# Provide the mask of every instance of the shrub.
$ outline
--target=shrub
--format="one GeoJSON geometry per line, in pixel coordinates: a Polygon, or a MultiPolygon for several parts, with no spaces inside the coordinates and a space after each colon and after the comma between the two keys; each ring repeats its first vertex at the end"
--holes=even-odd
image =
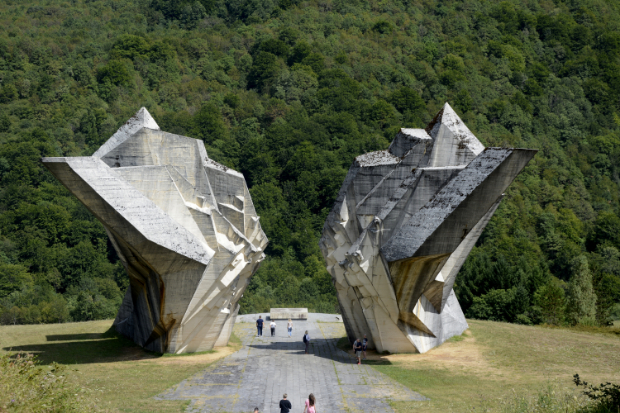
{"type": "Polygon", "coordinates": [[[597,411],[606,412],[604,411],[615,412],[620,410],[620,385],[608,382],[600,384],[599,386],[594,386],[586,382],[581,380],[578,374],[575,374],[573,380],[577,387],[583,387],[583,394],[587,396],[588,398],[597,402],[598,406],[597,411]]]}
{"type": "Polygon", "coordinates": [[[86,390],[76,387],[68,382],[67,370],[66,366],[54,363],[50,366],[39,366],[36,358],[31,355],[24,355],[18,354],[14,356],[5,355],[0,358],[0,411],[43,412],[65,412],[102,411],[90,400],[85,397],[86,390]]]}

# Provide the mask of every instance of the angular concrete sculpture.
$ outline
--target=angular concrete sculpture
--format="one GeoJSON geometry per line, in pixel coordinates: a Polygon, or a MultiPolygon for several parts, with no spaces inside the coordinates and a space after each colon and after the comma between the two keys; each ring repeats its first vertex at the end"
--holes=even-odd
{"type": "Polygon", "coordinates": [[[180,353],[202,351],[227,343],[239,308],[238,302],[251,277],[264,257],[263,251],[268,241],[261,227],[243,176],[239,173],[209,159],[202,141],[161,131],[146,109],[142,108],[90,157],[43,158],[43,163],[102,223],[129,276],[130,284],[115,322],[116,329],[144,348],[158,352],[180,353]]]}
{"type": "Polygon", "coordinates": [[[356,158],[346,177],[335,204],[326,221],[320,246],[335,285],[347,333],[351,340],[367,334],[370,341],[369,346],[381,351],[398,352],[425,352],[455,335],[461,334],[468,326],[452,288],[459,270],[501,201],[503,193],[537,151],[524,149],[484,148],[447,103],[425,129],[401,129],[387,150],[364,154],[356,158]]]}

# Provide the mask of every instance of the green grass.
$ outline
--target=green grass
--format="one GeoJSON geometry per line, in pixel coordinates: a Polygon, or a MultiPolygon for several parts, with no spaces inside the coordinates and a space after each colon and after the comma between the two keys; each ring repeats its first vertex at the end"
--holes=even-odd
{"type": "Polygon", "coordinates": [[[97,398],[99,407],[113,411],[132,412],[181,412],[187,404],[185,401],[160,401],[151,399],[156,395],[177,384],[186,378],[204,369],[218,358],[235,350],[241,341],[234,336],[230,341],[231,346],[189,355],[163,355],[146,351],[127,339],[116,334],[111,328],[112,320],[90,322],[38,325],[0,326],[0,355],[21,352],[35,354],[44,365],[56,362],[69,365],[69,382],[88,389],[93,396],[97,398]]]}
{"type": "Polygon", "coordinates": [[[576,332],[583,332],[588,333],[608,335],[620,337],[620,323],[614,322],[613,326],[607,327],[592,326],[586,325],[566,326],[544,325],[538,326],[540,327],[552,329],[561,329],[576,332]]]}
{"type": "Polygon", "coordinates": [[[445,341],[449,343],[454,343],[462,341],[465,339],[464,334],[460,334],[462,335],[457,335],[453,336],[447,340],[445,341]]]}
{"type": "Polygon", "coordinates": [[[388,365],[381,365],[371,364],[374,368],[410,388],[431,399],[427,402],[394,402],[393,406],[397,412],[422,411],[436,412],[453,411],[468,411],[470,407],[477,405],[480,397],[484,397],[484,393],[480,393],[480,389],[488,389],[489,385],[482,379],[469,374],[457,373],[450,369],[429,366],[424,368],[413,369],[400,363],[393,363],[388,365]]]}
{"type": "Polygon", "coordinates": [[[232,332],[228,345],[231,346],[235,346],[239,345],[239,347],[242,343],[241,339],[233,332],[232,332]]]}
{"type": "Polygon", "coordinates": [[[606,412],[594,409],[581,395],[572,382],[572,375],[578,372],[584,380],[592,383],[611,382],[620,383],[620,339],[613,331],[581,328],[558,328],[534,327],[484,321],[468,320],[470,325],[468,332],[424,354],[380,356],[373,360],[364,361],[400,383],[430,398],[427,402],[392,402],[393,406],[398,413],[418,411],[431,412],[470,412],[475,411],[511,413],[516,412],[606,412]]]}
{"type": "MultiPolygon", "coordinates": [[[[571,380],[575,372],[590,383],[620,382],[620,337],[606,330],[567,328],[534,327],[484,321],[469,320],[471,330],[424,354],[369,355],[370,359],[363,362],[430,399],[425,402],[392,402],[398,413],[418,411],[429,412],[543,412],[539,405],[546,400],[560,411],[572,413],[579,406],[571,401],[578,394],[571,380]]],[[[89,389],[89,394],[96,398],[98,407],[113,411],[138,412],[180,412],[188,405],[183,401],[155,401],[152,397],[177,384],[186,378],[204,369],[217,358],[230,353],[240,346],[241,340],[233,334],[227,347],[191,355],[165,356],[145,351],[130,341],[117,335],[110,329],[111,321],[42,325],[0,326],[0,354],[23,352],[36,354],[44,365],[56,361],[68,365],[70,383],[89,389]]],[[[338,348],[348,351],[352,348],[346,337],[338,340],[338,348]]]]}

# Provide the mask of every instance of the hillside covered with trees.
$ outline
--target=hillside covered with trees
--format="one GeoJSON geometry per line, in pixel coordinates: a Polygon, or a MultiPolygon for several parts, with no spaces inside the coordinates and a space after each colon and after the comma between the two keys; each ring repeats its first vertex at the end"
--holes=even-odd
{"type": "Polygon", "coordinates": [[[456,292],[467,317],[525,323],[607,323],[612,315],[620,316],[620,4],[612,0],[190,0],[4,0],[0,6],[0,186],[0,322],[5,323],[46,323],[114,317],[129,280],[100,223],[38,162],[42,156],[90,156],[111,134],[143,105],[165,131],[203,139],[210,157],[244,173],[269,242],[266,259],[242,300],[242,313],[266,311],[270,306],[306,306],[318,312],[337,312],[335,293],[317,244],[324,220],[355,156],[386,148],[400,127],[424,127],[447,100],[484,145],[536,148],[540,152],[513,184],[457,279],[456,292]]]}

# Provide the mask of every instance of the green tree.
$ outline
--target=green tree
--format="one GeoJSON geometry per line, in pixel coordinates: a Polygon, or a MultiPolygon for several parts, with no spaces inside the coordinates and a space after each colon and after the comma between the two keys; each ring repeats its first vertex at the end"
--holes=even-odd
{"type": "Polygon", "coordinates": [[[17,291],[23,288],[26,288],[33,283],[32,275],[28,273],[26,268],[21,265],[17,265],[0,263],[0,298],[5,297],[12,293],[13,291],[17,291]]]}
{"type": "Polygon", "coordinates": [[[539,288],[534,295],[534,302],[541,310],[542,321],[545,323],[557,325],[561,324],[565,318],[565,314],[566,302],[565,291],[560,280],[554,277],[549,280],[547,284],[539,288]]]}
{"type": "Polygon", "coordinates": [[[299,41],[293,48],[288,59],[288,64],[291,66],[297,63],[301,63],[312,51],[311,46],[305,41],[299,41]]]}
{"type": "Polygon", "coordinates": [[[193,121],[195,134],[203,139],[207,143],[212,143],[219,139],[224,139],[228,137],[228,132],[223,119],[219,108],[214,103],[207,103],[201,107],[199,111],[194,116],[193,121]]]}
{"type": "Polygon", "coordinates": [[[254,59],[250,72],[248,75],[248,86],[252,88],[255,87],[265,91],[269,87],[272,81],[276,78],[280,71],[280,68],[277,62],[277,58],[274,54],[264,51],[260,51],[254,59]]]}
{"type": "Polygon", "coordinates": [[[571,278],[568,284],[566,313],[569,321],[574,324],[592,324],[596,323],[596,304],[597,298],[594,292],[592,282],[592,275],[590,271],[586,256],[580,255],[573,260],[572,267],[572,271],[571,278]]]}
{"type": "Polygon", "coordinates": [[[107,82],[117,86],[130,86],[132,79],[131,73],[124,61],[117,60],[113,60],[97,70],[97,81],[103,85],[107,82]]]}

